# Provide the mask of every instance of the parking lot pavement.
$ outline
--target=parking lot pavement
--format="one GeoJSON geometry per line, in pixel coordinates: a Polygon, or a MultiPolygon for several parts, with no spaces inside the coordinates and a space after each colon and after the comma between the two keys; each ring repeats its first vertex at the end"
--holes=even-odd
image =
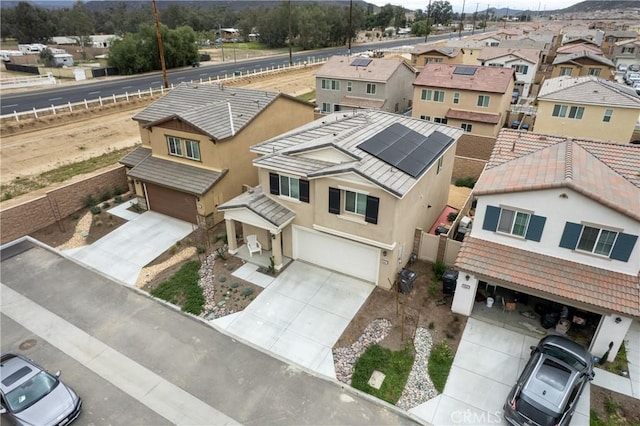
{"type": "MultiPolygon", "coordinates": [[[[129,287],[121,285],[89,270],[56,252],[37,245],[25,243],[22,247],[3,248],[0,269],[2,284],[1,310],[4,317],[27,329],[21,333],[35,335],[39,345],[47,344],[70,359],[65,376],[75,382],[77,376],[98,377],[168,421],[178,423],[168,413],[183,413],[195,416],[208,411],[214,415],[206,424],[215,424],[217,419],[228,419],[244,424],[417,424],[412,418],[391,406],[364,396],[335,382],[317,377],[238,342],[216,331],[204,322],[179,312],[129,287]],[[139,390],[150,387],[149,379],[159,384],[149,395],[156,401],[146,400],[139,390]],[[129,383],[123,384],[123,378],[137,378],[129,383]],[[82,375],[76,368],[77,363],[83,365],[82,375]],[[157,402],[168,406],[159,409],[157,402]]],[[[81,396],[93,404],[101,403],[110,410],[117,411],[123,408],[89,387],[81,396]]],[[[2,333],[2,347],[15,347],[20,337],[9,338],[2,333]]],[[[47,360],[38,359],[45,365],[50,365],[47,360]]]]}

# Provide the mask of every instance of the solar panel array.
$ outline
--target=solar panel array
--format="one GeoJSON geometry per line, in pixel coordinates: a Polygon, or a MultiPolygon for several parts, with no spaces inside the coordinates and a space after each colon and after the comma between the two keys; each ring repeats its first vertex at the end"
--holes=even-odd
{"type": "Polygon", "coordinates": [[[453,74],[464,75],[474,75],[476,71],[475,67],[462,66],[458,66],[454,68],[453,74]]]}
{"type": "Polygon", "coordinates": [[[361,58],[356,58],[349,64],[352,66],[360,66],[365,67],[369,65],[372,61],[372,59],[363,57],[361,58]]]}
{"type": "Polygon", "coordinates": [[[437,159],[443,150],[453,139],[443,133],[436,131],[427,136],[414,131],[401,124],[395,123],[358,145],[360,149],[415,178],[419,177],[433,161],[437,159]]]}

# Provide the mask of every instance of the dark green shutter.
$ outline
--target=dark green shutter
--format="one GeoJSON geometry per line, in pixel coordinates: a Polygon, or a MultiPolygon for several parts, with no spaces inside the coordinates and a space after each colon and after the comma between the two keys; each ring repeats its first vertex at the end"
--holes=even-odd
{"type": "Polygon", "coordinates": [[[366,210],[365,215],[365,221],[369,223],[376,224],[378,220],[379,198],[372,196],[367,196],[366,210]]]}
{"type": "Polygon", "coordinates": [[[336,214],[340,214],[340,190],[336,188],[329,187],[329,213],[336,214]]]}
{"type": "Polygon", "coordinates": [[[526,235],[525,234],[525,239],[539,242],[541,240],[541,236],[543,231],[546,220],[546,218],[541,216],[531,215],[526,235]]]}
{"type": "Polygon", "coordinates": [[[485,215],[483,223],[483,229],[493,231],[495,232],[497,230],[498,222],[500,214],[501,209],[498,207],[488,205],[486,209],[485,215]]]}
{"type": "Polygon", "coordinates": [[[582,229],[582,225],[577,223],[566,222],[562,237],[559,246],[565,248],[572,250],[576,248],[582,229]]]}
{"type": "Polygon", "coordinates": [[[624,262],[628,261],[638,238],[638,236],[629,234],[619,233],[614,246],[610,255],[611,259],[619,260],[624,262]]]}
{"type": "Polygon", "coordinates": [[[279,189],[279,175],[275,173],[269,173],[270,187],[270,193],[275,195],[279,195],[280,194],[279,189]]]}
{"type": "Polygon", "coordinates": [[[307,180],[300,179],[299,182],[299,200],[306,203],[309,203],[310,199],[309,194],[309,181],[307,180]]]}

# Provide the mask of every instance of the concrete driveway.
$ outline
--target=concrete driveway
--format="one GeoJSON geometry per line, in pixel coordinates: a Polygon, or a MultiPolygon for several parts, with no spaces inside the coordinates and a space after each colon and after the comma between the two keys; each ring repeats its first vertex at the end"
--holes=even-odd
{"type": "Polygon", "coordinates": [[[225,330],[225,332],[281,358],[328,377],[335,378],[332,348],[374,288],[372,284],[299,261],[295,261],[263,290],[257,298],[243,311],[212,321],[215,325],[225,330]]]}
{"type": "Polygon", "coordinates": [[[139,215],[135,215],[131,220],[92,244],[81,248],[67,251],[65,253],[85,265],[111,278],[129,285],[135,284],[141,269],[177,242],[193,232],[193,224],[152,211],[148,211],[139,215]]]}
{"type": "MultiPolygon", "coordinates": [[[[477,320],[469,317],[458,349],[443,394],[409,411],[425,421],[435,425],[454,424],[472,424],[476,425],[505,424],[502,408],[508,394],[528,360],[530,355],[530,347],[538,343],[538,339],[477,320]]],[[[590,389],[588,384],[580,399],[571,423],[575,425],[589,425],[590,389]]]]}

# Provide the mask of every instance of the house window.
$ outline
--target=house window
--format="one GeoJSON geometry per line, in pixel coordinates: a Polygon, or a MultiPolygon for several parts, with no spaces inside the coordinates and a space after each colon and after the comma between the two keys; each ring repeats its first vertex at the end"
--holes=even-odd
{"type": "Polygon", "coordinates": [[[454,92],[453,97],[453,104],[459,104],[460,100],[460,93],[458,92],[454,92]]]}
{"type": "Polygon", "coordinates": [[[296,199],[299,199],[299,179],[290,176],[280,175],[280,195],[296,199]]]}
{"type": "Polygon", "coordinates": [[[635,50],[635,48],[633,47],[623,47],[621,53],[624,54],[633,54],[635,50]]]}
{"type": "Polygon", "coordinates": [[[438,160],[437,166],[437,170],[436,174],[439,174],[443,167],[443,157],[440,157],[438,160]]]}
{"type": "Polygon", "coordinates": [[[482,107],[487,107],[489,106],[490,96],[486,95],[479,95],[478,97],[477,106],[482,107]]]}
{"type": "Polygon", "coordinates": [[[497,231],[522,237],[525,236],[531,215],[528,213],[502,208],[498,224],[497,231]]]}
{"type": "Polygon", "coordinates": [[[601,69],[599,68],[590,68],[589,71],[589,75],[594,76],[599,76],[601,71],[601,69]]]}
{"type": "Polygon", "coordinates": [[[472,124],[468,123],[463,123],[462,122],[461,127],[465,132],[471,132],[472,130],[472,124]]]}
{"type": "Polygon", "coordinates": [[[432,90],[424,89],[422,89],[421,95],[421,99],[423,100],[430,101],[432,98],[432,90]]]}
{"type": "Polygon", "coordinates": [[[560,70],[560,76],[570,76],[572,72],[572,68],[568,67],[561,67],[560,70]]]}
{"type": "Polygon", "coordinates": [[[433,93],[433,101],[436,102],[444,102],[445,97],[445,93],[446,92],[442,91],[435,90],[433,93]]]}
{"type": "Polygon", "coordinates": [[[504,64],[500,63],[489,63],[488,66],[491,67],[504,67],[504,64]]]}
{"type": "Polygon", "coordinates": [[[345,190],[345,199],[344,210],[347,212],[364,216],[366,212],[367,196],[366,194],[359,193],[351,191],[345,190]]]}
{"type": "Polygon", "coordinates": [[[443,58],[425,58],[425,64],[434,63],[441,63],[443,62],[443,58]]]}
{"type": "Polygon", "coordinates": [[[322,112],[326,113],[330,113],[332,109],[331,108],[331,104],[329,103],[323,102],[322,105],[322,112]]]}
{"type": "Polygon", "coordinates": [[[569,108],[569,113],[568,117],[572,119],[582,119],[584,111],[584,107],[579,107],[573,106],[569,108]]]}
{"type": "Polygon", "coordinates": [[[605,109],[604,115],[602,121],[607,123],[610,122],[612,117],[613,111],[612,109],[605,109]]]}
{"type": "Polygon", "coordinates": [[[352,92],[352,81],[347,81],[347,92],[352,92]]]}
{"type": "Polygon", "coordinates": [[[367,83],[366,89],[366,93],[369,94],[375,94],[376,92],[376,84],[371,83],[367,83]]]}
{"type": "Polygon", "coordinates": [[[606,256],[610,255],[617,236],[618,232],[598,228],[589,226],[584,226],[576,249],[589,252],[600,255],[606,256]]]}
{"type": "Polygon", "coordinates": [[[330,84],[329,80],[323,79],[321,81],[321,89],[328,90],[329,90],[330,86],[330,84]]]}
{"type": "Polygon", "coordinates": [[[435,117],[434,117],[433,121],[436,123],[445,124],[447,124],[447,118],[435,117]]]}
{"type": "Polygon", "coordinates": [[[328,90],[340,90],[340,82],[336,80],[332,80],[322,79],[321,82],[321,89],[328,90]]]}
{"type": "Polygon", "coordinates": [[[170,136],[167,137],[168,145],[168,150],[170,155],[178,156],[182,157],[182,151],[181,140],[178,138],[170,136]]]}
{"type": "Polygon", "coordinates": [[[431,117],[427,115],[420,115],[420,119],[427,121],[430,121],[431,119],[431,117]]]}
{"type": "Polygon", "coordinates": [[[555,117],[565,117],[567,112],[567,106],[565,105],[559,105],[555,104],[553,109],[552,116],[555,117]]]}
{"type": "Polygon", "coordinates": [[[399,110],[399,103],[395,103],[394,110],[397,113],[399,110]]]}
{"type": "Polygon", "coordinates": [[[194,160],[200,161],[201,157],[200,156],[199,142],[191,140],[185,140],[185,157],[194,160]]]}
{"type": "Polygon", "coordinates": [[[331,90],[338,91],[340,90],[340,81],[336,80],[331,80],[331,90]]]}
{"type": "Polygon", "coordinates": [[[516,73],[527,74],[528,72],[528,65],[515,65],[511,68],[514,68],[516,73]]]}

